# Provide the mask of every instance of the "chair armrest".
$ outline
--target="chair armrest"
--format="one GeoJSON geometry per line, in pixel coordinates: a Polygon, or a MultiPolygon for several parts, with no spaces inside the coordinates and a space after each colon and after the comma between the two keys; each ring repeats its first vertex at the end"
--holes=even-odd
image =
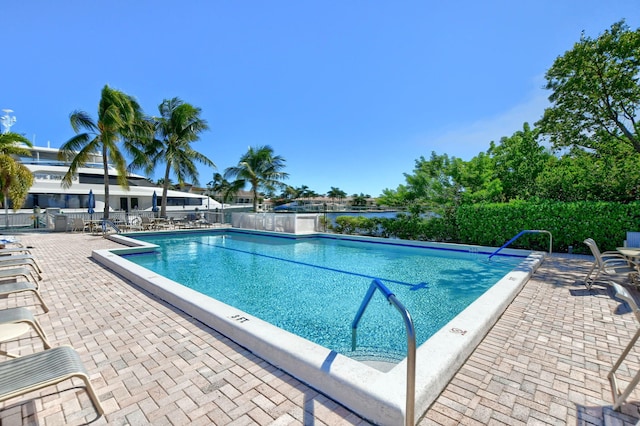
{"type": "Polygon", "coordinates": [[[632,267],[638,269],[640,268],[640,264],[630,259],[623,257],[621,258],[614,258],[603,260],[603,266],[618,266],[626,264],[627,266],[632,267]]]}

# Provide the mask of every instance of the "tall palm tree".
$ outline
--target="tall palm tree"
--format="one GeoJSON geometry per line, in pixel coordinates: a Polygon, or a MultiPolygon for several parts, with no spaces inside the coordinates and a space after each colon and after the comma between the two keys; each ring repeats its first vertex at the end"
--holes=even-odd
{"type": "Polygon", "coordinates": [[[62,186],[66,188],[70,187],[74,176],[79,168],[85,165],[96,152],[101,152],[103,162],[105,195],[104,204],[104,218],[109,219],[109,163],[114,164],[118,174],[117,179],[118,184],[125,188],[129,187],[127,176],[128,172],[125,157],[118,146],[118,141],[123,141],[125,151],[134,157],[134,164],[144,157],[141,148],[142,143],[149,135],[148,130],[141,107],[134,98],[122,92],[105,85],[102,90],[98,110],[98,119],[96,123],[85,111],[74,111],[70,116],[70,122],[72,127],[77,134],[62,145],[58,156],[65,161],[71,160],[69,168],[62,181],[62,186]],[[78,133],[82,129],[87,131],[83,133],[78,133]]]}
{"type": "Polygon", "coordinates": [[[248,182],[250,184],[253,197],[253,211],[257,212],[258,196],[258,192],[260,189],[268,191],[272,190],[276,187],[282,186],[282,180],[286,179],[289,175],[281,170],[284,170],[286,160],[282,157],[274,154],[273,150],[269,145],[256,147],[249,147],[248,151],[241,157],[237,166],[227,168],[223,176],[227,179],[237,179],[241,184],[243,189],[248,182]]]}
{"type": "Polygon", "coordinates": [[[24,202],[33,183],[34,178],[30,170],[12,156],[30,156],[31,154],[27,147],[32,147],[31,142],[21,135],[9,132],[0,134],[0,194],[5,211],[5,226],[7,229],[9,225],[8,214],[8,205],[10,200],[14,210],[19,209],[24,202]]]}
{"type": "Polygon", "coordinates": [[[346,192],[343,191],[336,187],[331,187],[329,193],[328,191],[327,196],[331,198],[332,201],[337,198],[339,200],[347,196],[346,192]]]}
{"type": "Polygon", "coordinates": [[[201,109],[184,102],[180,98],[175,97],[169,100],[165,99],[158,107],[161,116],[151,118],[156,137],[149,146],[147,154],[149,162],[146,169],[149,174],[157,164],[165,163],[160,216],[166,216],[167,198],[167,193],[170,181],[169,176],[172,169],[178,180],[178,185],[184,184],[187,177],[194,185],[198,185],[198,173],[195,163],[200,163],[215,168],[215,164],[204,155],[196,151],[191,147],[191,143],[199,140],[199,134],[208,129],[207,121],[200,117],[201,109]]]}

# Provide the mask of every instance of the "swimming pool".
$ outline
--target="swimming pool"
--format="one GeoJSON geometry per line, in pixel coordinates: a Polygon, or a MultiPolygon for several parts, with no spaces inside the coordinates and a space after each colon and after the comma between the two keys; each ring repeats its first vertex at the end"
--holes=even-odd
{"type": "Polygon", "coordinates": [[[261,235],[230,232],[225,234],[144,235],[136,238],[159,246],[156,251],[126,256],[130,261],[270,323],[342,354],[359,359],[366,357],[399,361],[406,357],[406,340],[404,326],[397,313],[379,293],[373,298],[359,327],[357,351],[352,351],[351,324],[372,280],[379,279],[401,301],[411,314],[416,330],[417,346],[423,343],[512,269],[526,256],[494,258],[491,262],[476,253],[392,244],[321,237],[299,239],[285,236],[261,235]]]}
{"type": "MultiPolygon", "coordinates": [[[[132,247],[127,249],[99,250],[92,253],[95,259],[149,291],[247,348],[262,358],[279,367],[368,419],[379,424],[402,424],[405,415],[407,362],[406,358],[388,371],[381,371],[345,356],[336,349],[319,344],[273,325],[256,315],[186,287],[156,271],[133,263],[119,255],[137,253],[136,259],[155,258],[175,269],[184,262],[171,261],[152,240],[146,242],[118,236],[112,238],[132,247]]],[[[171,240],[169,251],[183,251],[185,258],[197,256],[196,246],[205,246],[210,253],[221,252],[239,270],[249,270],[253,264],[262,263],[262,253],[247,257],[250,247],[235,244],[248,237],[262,239],[265,235],[285,237],[268,246],[267,255],[272,268],[268,280],[261,279],[252,287],[258,298],[263,298],[265,291],[263,283],[282,273],[282,268],[299,282],[301,276],[310,287],[318,270],[326,271],[335,280],[352,282],[354,297],[343,339],[350,339],[351,315],[360,303],[373,276],[398,283],[387,283],[402,302],[405,294],[418,299],[432,292],[443,291],[445,287],[410,267],[400,268],[414,277],[388,275],[390,267],[376,272],[357,270],[346,274],[341,254],[329,264],[299,265],[295,263],[312,263],[300,259],[319,261],[319,246],[324,245],[334,251],[363,243],[370,247],[382,245],[397,258],[405,257],[407,251],[424,251],[426,247],[470,260],[479,270],[449,271],[448,280],[458,282],[462,293],[476,291],[478,279],[490,268],[484,260],[494,250],[490,248],[329,235],[299,236],[232,230],[182,233],[181,243],[175,233],[163,234],[171,240]],[[293,262],[283,260],[287,251],[308,252],[308,258],[299,258],[293,262]],[[238,251],[224,249],[219,246],[222,235],[227,232],[225,242],[238,251]],[[310,268],[315,272],[301,275],[297,267],[310,268]],[[317,240],[327,240],[320,245],[317,240]]],[[[509,255],[522,256],[519,264],[481,291],[481,295],[450,320],[440,319],[444,324],[420,345],[417,352],[415,404],[415,420],[421,416],[511,301],[544,257],[542,253],[531,253],[515,250],[505,250],[509,255]]],[[[402,328],[402,321],[381,297],[380,304],[394,318],[384,321],[384,328],[391,324],[402,328]]],[[[385,350],[396,355],[406,350],[398,340],[405,341],[404,329],[394,334],[396,345],[385,350]]],[[[307,303],[297,302],[297,308],[288,301],[274,310],[294,311],[294,317],[307,308],[307,303]]],[[[374,264],[382,266],[382,262],[372,260],[372,249],[356,265],[374,264]]],[[[326,299],[341,299],[344,291],[330,298],[326,288],[314,291],[326,299]]],[[[380,327],[373,326],[369,334],[359,330],[358,341],[366,335],[379,333],[380,327]]],[[[277,295],[276,300],[287,299],[279,291],[269,290],[277,295]]],[[[362,326],[374,317],[368,310],[362,326]]],[[[193,267],[185,266],[188,275],[195,275],[193,267]]],[[[420,337],[422,325],[416,324],[416,334],[420,337]]],[[[209,280],[215,283],[225,281],[220,277],[209,280]]],[[[378,341],[365,345],[377,348],[378,341]]],[[[264,265],[257,269],[265,274],[264,265]]]]}

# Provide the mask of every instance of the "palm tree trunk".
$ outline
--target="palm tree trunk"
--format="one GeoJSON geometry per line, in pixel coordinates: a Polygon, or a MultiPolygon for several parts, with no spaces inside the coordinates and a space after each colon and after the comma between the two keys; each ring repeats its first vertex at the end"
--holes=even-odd
{"type": "Polygon", "coordinates": [[[108,151],[106,146],[103,142],[103,159],[104,181],[105,196],[104,203],[104,207],[103,218],[108,220],[109,216],[109,176],[108,159],[107,154],[108,156],[108,151]]]}
{"type": "Polygon", "coordinates": [[[169,181],[170,167],[171,167],[169,162],[167,161],[164,178],[161,205],[160,217],[166,217],[167,198],[169,181]]]}
{"type": "Polygon", "coordinates": [[[4,198],[3,202],[5,211],[5,228],[8,229],[9,227],[9,222],[8,203],[8,198],[9,194],[8,193],[8,189],[5,189],[4,194],[3,193],[4,198]]]}
{"type": "Polygon", "coordinates": [[[253,210],[256,214],[257,213],[258,195],[257,189],[257,185],[255,183],[253,186],[252,184],[253,200],[253,210]]]}

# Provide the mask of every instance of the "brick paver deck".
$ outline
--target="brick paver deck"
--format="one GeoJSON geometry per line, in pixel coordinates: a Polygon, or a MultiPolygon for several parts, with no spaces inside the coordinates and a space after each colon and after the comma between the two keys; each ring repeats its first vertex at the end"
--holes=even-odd
{"type": "MultiPolygon", "coordinates": [[[[257,425],[363,425],[369,423],[328,398],[257,357],[214,330],[190,318],[89,259],[92,249],[116,247],[116,243],[88,234],[33,233],[19,236],[23,244],[30,245],[46,271],[41,291],[51,310],[45,315],[32,296],[10,296],[0,300],[0,307],[31,306],[53,345],[71,345],[79,351],[107,415],[98,419],[87,395],[69,382],[0,404],[0,425],[112,424],[117,425],[257,425]]],[[[547,259],[425,415],[418,425],[553,424],[636,424],[640,418],[640,390],[634,391],[620,412],[613,411],[607,373],[638,327],[627,306],[614,298],[607,286],[596,286],[590,292],[579,282],[589,265],[588,260],[555,258],[547,259]]],[[[25,334],[20,340],[2,343],[4,349],[20,355],[43,349],[40,340],[25,334]]],[[[626,382],[640,367],[639,352],[633,351],[618,375],[626,382]]]]}

